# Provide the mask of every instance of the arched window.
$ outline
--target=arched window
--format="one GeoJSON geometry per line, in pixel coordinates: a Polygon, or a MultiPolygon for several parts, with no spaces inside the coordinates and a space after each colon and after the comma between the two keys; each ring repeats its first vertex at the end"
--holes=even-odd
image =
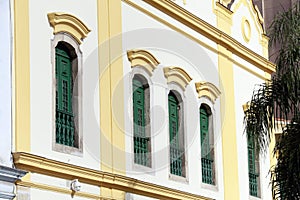
{"type": "Polygon", "coordinates": [[[214,184],[214,156],[213,139],[212,120],[212,116],[210,108],[206,105],[202,104],[200,108],[200,125],[201,145],[201,157],[202,177],[202,182],[205,183],[210,184],[214,184]]]}
{"type": "Polygon", "coordinates": [[[151,158],[150,154],[151,154],[150,131],[150,123],[149,110],[150,106],[149,95],[150,97],[149,90],[149,86],[146,79],[140,75],[135,75],[132,82],[133,94],[133,112],[134,148],[134,162],[137,164],[149,167],[151,166],[151,158]]]}
{"type": "Polygon", "coordinates": [[[254,137],[253,136],[248,134],[247,139],[248,158],[248,163],[249,181],[249,192],[251,196],[259,197],[259,155],[256,150],[254,137]]]}
{"type": "Polygon", "coordinates": [[[181,99],[179,94],[174,91],[170,91],[168,98],[169,120],[169,127],[170,149],[170,173],[179,176],[185,177],[185,164],[184,145],[183,124],[183,110],[182,99],[181,99]]]}
{"type": "Polygon", "coordinates": [[[76,136],[77,132],[74,119],[74,111],[76,108],[75,102],[73,100],[74,85],[73,84],[75,79],[77,75],[77,66],[76,62],[77,56],[73,47],[65,42],[59,42],[55,48],[55,68],[56,90],[56,95],[55,97],[56,101],[55,105],[56,109],[55,111],[56,131],[56,143],[73,147],[78,147],[78,140],[76,136]]]}

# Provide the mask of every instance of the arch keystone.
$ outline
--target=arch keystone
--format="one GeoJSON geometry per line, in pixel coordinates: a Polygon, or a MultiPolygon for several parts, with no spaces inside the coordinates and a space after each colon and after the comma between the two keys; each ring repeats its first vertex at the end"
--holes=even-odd
{"type": "Polygon", "coordinates": [[[132,68],[135,67],[140,66],[146,69],[149,74],[152,75],[152,73],[157,67],[160,63],[151,53],[145,50],[138,50],[132,49],[134,50],[128,50],[127,53],[128,60],[131,62],[131,66],[132,68]]]}
{"type": "Polygon", "coordinates": [[[203,82],[199,82],[195,83],[196,90],[198,94],[198,98],[205,96],[211,100],[214,103],[218,97],[219,97],[221,93],[219,89],[213,84],[209,82],[201,81],[203,82]]]}
{"type": "Polygon", "coordinates": [[[49,13],[47,14],[49,23],[52,28],[53,26],[53,34],[56,34],[60,32],[64,32],[68,33],[74,37],[79,44],[81,44],[83,39],[87,37],[87,34],[91,31],[83,22],[73,15],[67,13],[59,12],[52,12],[54,13],[49,13]]]}
{"type": "Polygon", "coordinates": [[[164,71],[164,75],[167,79],[167,81],[168,83],[173,82],[177,83],[184,91],[186,87],[192,79],[186,71],[179,67],[166,67],[162,70],[164,71]]]}

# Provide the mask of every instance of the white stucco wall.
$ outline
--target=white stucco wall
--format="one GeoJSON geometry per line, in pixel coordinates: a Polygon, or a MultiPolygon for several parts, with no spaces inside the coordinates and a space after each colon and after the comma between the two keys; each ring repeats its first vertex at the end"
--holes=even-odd
{"type": "Polygon", "coordinates": [[[207,1],[189,0],[175,0],[174,2],[181,7],[186,10],[190,12],[196,16],[214,26],[216,26],[216,15],[212,12],[215,8],[215,2],[218,2],[215,0],[211,1],[207,1]]]}

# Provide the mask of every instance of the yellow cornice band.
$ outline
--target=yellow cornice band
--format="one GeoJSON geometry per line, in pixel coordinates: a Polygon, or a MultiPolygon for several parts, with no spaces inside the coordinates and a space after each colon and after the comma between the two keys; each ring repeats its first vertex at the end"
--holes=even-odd
{"type": "Polygon", "coordinates": [[[71,195],[73,196],[86,198],[90,199],[105,200],[114,200],[114,199],[106,197],[102,197],[101,195],[94,194],[83,192],[80,191],[75,193],[71,190],[68,188],[57,187],[49,185],[42,184],[30,181],[26,181],[22,180],[16,182],[16,185],[25,187],[30,188],[34,188],[42,190],[46,190],[49,191],[54,192],[71,195]]]}
{"type": "Polygon", "coordinates": [[[152,73],[157,67],[160,63],[151,53],[145,50],[129,50],[128,52],[127,50],[127,55],[128,59],[131,63],[131,67],[135,67],[139,66],[143,67],[147,70],[150,75],[152,75],[152,73]]]}
{"type": "Polygon", "coordinates": [[[214,103],[218,97],[219,97],[221,93],[219,89],[213,84],[208,82],[202,81],[203,82],[199,82],[195,83],[196,90],[198,94],[198,98],[205,96],[210,99],[210,101],[214,103]]]}
{"type": "Polygon", "coordinates": [[[230,36],[226,34],[220,30],[209,24],[203,20],[189,12],[170,0],[163,0],[165,1],[157,0],[144,0],[144,1],[168,15],[189,27],[197,32],[226,48],[233,53],[264,71],[271,74],[273,72],[275,72],[275,64],[246,47],[230,36]]]}
{"type": "Polygon", "coordinates": [[[80,182],[97,186],[109,188],[123,191],[159,199],[178,200],[186,199],[187,200],[212,200],[212,199],[170,188],[146,182],[136,179],[125,176],[82,167],[66,163],[53,160],[43,157],[35,155],[29,153],[19,152],[13,153],[14,163],[17,168],[25,170],[33,173],[37,173],[54,177],[72,180],[73,179],[77,178],[80,182]]]}
{"type": "Polygon", "coordinates": [[[53,34],[55,34],[61,32],[66,32],[70,34],[76,39],[80,45],[82,41],[87,35],[91,30],[80,20],[71,14],[59,12],[55,12],[53,13],[48,13],[48,19],[49,23],[54,30],[53,29],[53,34]]]}
{"type": "Polygon", "coordinates": [[[169,83],[174,82],[178,84],[184,91],[186,87],[192,79],[182,68],[178,67],[166,67],[162,70],[164,71],[164,75],[167,79],[168,84],[169,83]]]}

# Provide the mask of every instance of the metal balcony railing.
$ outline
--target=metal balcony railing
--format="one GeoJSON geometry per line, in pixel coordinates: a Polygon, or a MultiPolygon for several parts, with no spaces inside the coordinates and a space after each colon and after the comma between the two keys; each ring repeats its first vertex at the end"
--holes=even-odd
{"type": "Polygon", "coordinates": [[[57,143],[73,147],[75,146],[75,136],[74,121],[74,117],[72,113],[64,112],[66,111],[56,110],[56,143],[57,143]]]}
{"type": "Polygon", "coordinates": [[[201,159],[202,163],[202,182],[205,183],[210,184],[214,184],[213,171],[213,160],[205,158],[203,158],[201,159]]]}

